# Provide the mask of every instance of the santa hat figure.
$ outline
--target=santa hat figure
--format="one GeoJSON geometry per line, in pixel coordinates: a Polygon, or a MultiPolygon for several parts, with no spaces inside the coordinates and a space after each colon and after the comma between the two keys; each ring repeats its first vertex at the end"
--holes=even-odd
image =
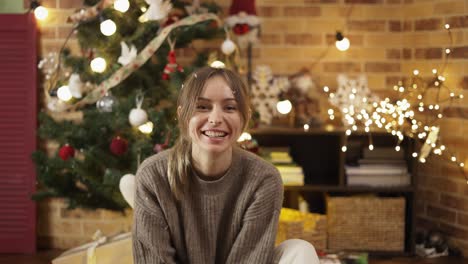
{"type": "Polygon", "coordinates": [[[260,24],[260,20],[256,14],[255,0],[233,0],[229,11],[229,15],[226,19],[226,23],[237,37],[240,46],[245,46],[248,42],[252,43],[258,41],[258,35],[260,24]]]}

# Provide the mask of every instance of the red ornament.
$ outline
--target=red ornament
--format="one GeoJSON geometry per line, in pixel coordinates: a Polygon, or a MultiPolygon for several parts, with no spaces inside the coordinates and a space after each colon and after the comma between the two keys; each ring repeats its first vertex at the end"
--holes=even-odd
{"type": "Polygon", "coordinates": [[[74,157],[75,153],[75,149],[71,146],[67,144],[66,144],[60,148],[59,153],[58,153],[61,159],[65,161],[69,159],[70,157],[74,157]]]}
{"type": "Polygon", "coordinates": [[[118,136],[114,138],[113,138],[111,143],[110,146],[110,151],[115,155],[119,156],[124,154],[128,149],[128,141],[118,136]]]}
{"type": "Polygon", "coordinates": [[[237,35],[243,35],[249,32],[250,30],[250,26],[248,24],[244,23],[242,24],[236,24],[233,28],[233,32],[237,35]]]}
{"type": "Polygon", "coordinates": [[[171,46],[171,50],[168,55],[167,60],[168,58],[168,62],[163,71],[162,79],[165,80],[169,80],[170,76],[170,74],[176,71],[182,72],[184,71],[182,67],[181,66],[177,64],[176,59],[174,48],[175,43],[169,42],[171,46]]]}

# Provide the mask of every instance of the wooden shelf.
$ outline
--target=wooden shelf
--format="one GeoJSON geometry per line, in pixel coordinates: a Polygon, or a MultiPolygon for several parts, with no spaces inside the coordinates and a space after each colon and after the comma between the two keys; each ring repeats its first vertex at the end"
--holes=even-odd
{"type": "Polygon", "coordinates": [[[410,193],[414,192],[414,187],[410,186],[400,187],[379,187],[357,186],[349,186],[327,185],[305,185],[303,186],[284,186],[285,191],[300,191],[333,192],[372,192],[377,193],[375,192],[385,193],[406,192],[410,193]]]}

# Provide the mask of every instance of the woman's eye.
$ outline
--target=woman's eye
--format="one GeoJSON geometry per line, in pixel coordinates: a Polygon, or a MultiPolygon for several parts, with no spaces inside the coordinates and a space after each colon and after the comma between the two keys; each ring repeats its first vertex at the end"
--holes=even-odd
{"type": "Polygon", "coordinates": [[[208,106],[204,105],[197,105],[196,108],[198,110],[207,110],[208,108],[208,106]]]}
{"type": "Polygon", "coordinates": [[[233,111],[237,110],[237,107],[235,106],[226,106],[226,109],[229,111],[233,111]]]}

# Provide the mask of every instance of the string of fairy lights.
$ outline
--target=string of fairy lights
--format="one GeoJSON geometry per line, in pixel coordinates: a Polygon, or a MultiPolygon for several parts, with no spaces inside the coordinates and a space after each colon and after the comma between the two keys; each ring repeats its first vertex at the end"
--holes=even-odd
{"type": "MultiPolygon", "coordinates": [[[[354,131],[363,130],[369,135],[369,151],[374,149],[371,133],[376,130],[383,130],[397,137],[397,143],[394,151],[401,151],[401,143],[406,136],[415,139],[422,144],[419,151],[411,153],[413,158],[417,158],[420,163],[425,163],[430,154],[446,157],[460,168],[468,184],[468,179],[464,167],[464,162],[446,147],[439,135],[440,128],[437,122],[444,117],[442,104],[449,107],[455,102],[464,98],[463,94],[457,93],[456,89],[451,89],[445,85],[446,78],[444,72],[451,52],[451,48],[444,48],[445,57],[441,70],[433,69],[431,78],[422,77],[419,70],[415,69],[412,76],[405,82],[401,81],[392,88],[398,93],[398,99],[394,103],[388,98],[381,100],[375,98],[371,99],[367,94],[362,95],[354,88],[349,95],[349,103],[338,110],[344,117],[345,135],[350,136],[354,131]],[[434,91],[437,95],[434,99],[432,95],[434,91]]],[[[337,96],[326,85],[323,89],[331,101],[337,96]]],[[[451,46],[453,42],[450,25],[446,23],[445,28],[449,36],[451,46]]],[[[330,107],[328,113],[330,120],[334,120],[336,115],[335,110],[330,107]]],[[[341,148],[342,152],[347,152],[347,139],[341,148]]]]}

